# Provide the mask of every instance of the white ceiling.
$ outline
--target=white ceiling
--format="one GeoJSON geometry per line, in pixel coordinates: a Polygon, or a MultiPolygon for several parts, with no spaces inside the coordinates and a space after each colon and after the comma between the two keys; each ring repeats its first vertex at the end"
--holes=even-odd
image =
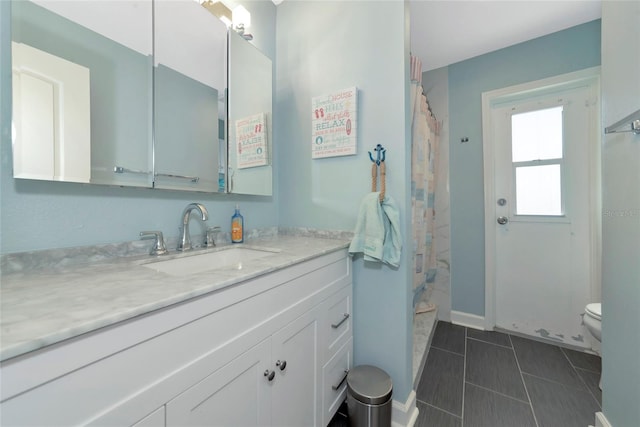
{"type": "Polygon", "coordinates": [[[410,0],[411,24],[411,52],[422,61],[424,71],[438,68],[499,49],[597,19],[601,17],[601,0],[410,0]]]}

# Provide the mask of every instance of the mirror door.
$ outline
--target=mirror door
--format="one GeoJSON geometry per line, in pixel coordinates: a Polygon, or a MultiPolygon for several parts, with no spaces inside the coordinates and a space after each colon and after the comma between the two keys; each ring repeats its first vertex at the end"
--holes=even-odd
{"type": "Polygon", "coordinates": [[[228,192],[237,194],[272,195],[272,61],[234,31],[229,31],[229,97],[228,148],[229,153],[228,192]]]}
{"type": "Polygon", "coordinates": [[[12,48],[14,177],[19,178],[144,187],[152,187],[151,106],[152,0],[93,1],[89,2],[58,0],[12,1],[12,48]]]}
{"type": "Polygon", "coordinates": [[[218,192],[220,161],[225,157],[219,155],[220,139],[224,140],[224,126],[219,123],[226,118],[226,51],[227,29],[222,22],[193,0],[154,0],[154,188],[210,192],[218,192]]]}

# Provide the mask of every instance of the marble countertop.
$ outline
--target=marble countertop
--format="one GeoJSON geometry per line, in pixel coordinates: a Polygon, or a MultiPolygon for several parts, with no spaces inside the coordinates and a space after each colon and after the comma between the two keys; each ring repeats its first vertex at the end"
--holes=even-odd
{"type": "Polygon", "coordinates": [[[143,266],[150,262],[223,250],[227,245],[216,248],[195,250],[186,254],[173,254],[161,257],[134,256],[82,265],[69,266],[62,264],[1,275],[0,298],[0,327],[1,337],[0,360],[5,360],[51,344],[159,309],[301,262],[348,247],[350,240],[284,235],[278,235],[273,237],[252,240],[240,246],[276,251],[239,269],[231,267],[179,277],[171,276],[143,266]]]}

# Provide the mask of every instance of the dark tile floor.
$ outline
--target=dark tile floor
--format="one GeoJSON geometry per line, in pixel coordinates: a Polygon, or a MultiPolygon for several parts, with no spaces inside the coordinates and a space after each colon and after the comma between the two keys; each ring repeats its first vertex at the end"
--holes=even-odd
{"type": "Polygon", "coordinates": [[[349,421],[347,407],[345,401],[340,407],[337,412],[329,423],[328,427],[349,427],[349,421]]]}
{"type": "Polygon", "coordinates": [[[602,362],[597,356],[507,334],[496,332],[479,331],[443,322],[438,322],[417,392],[419,416],[415,427],[441,427],[501,427],[585,427],[595,423],[595,412],[601,411],[601,392],[598,386],[602,362]]]}

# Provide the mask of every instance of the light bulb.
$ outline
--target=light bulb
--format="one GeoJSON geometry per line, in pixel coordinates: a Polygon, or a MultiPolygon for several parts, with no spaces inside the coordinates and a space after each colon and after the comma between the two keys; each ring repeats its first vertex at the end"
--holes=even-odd
{"type": "Polygon", "coordinates": [[[242,5],[238,5],[233,9],[232,16],[234,28],[243,25],[244,29],[248,29],[251,25],[251,16],[249,11],[242,5]]]}

